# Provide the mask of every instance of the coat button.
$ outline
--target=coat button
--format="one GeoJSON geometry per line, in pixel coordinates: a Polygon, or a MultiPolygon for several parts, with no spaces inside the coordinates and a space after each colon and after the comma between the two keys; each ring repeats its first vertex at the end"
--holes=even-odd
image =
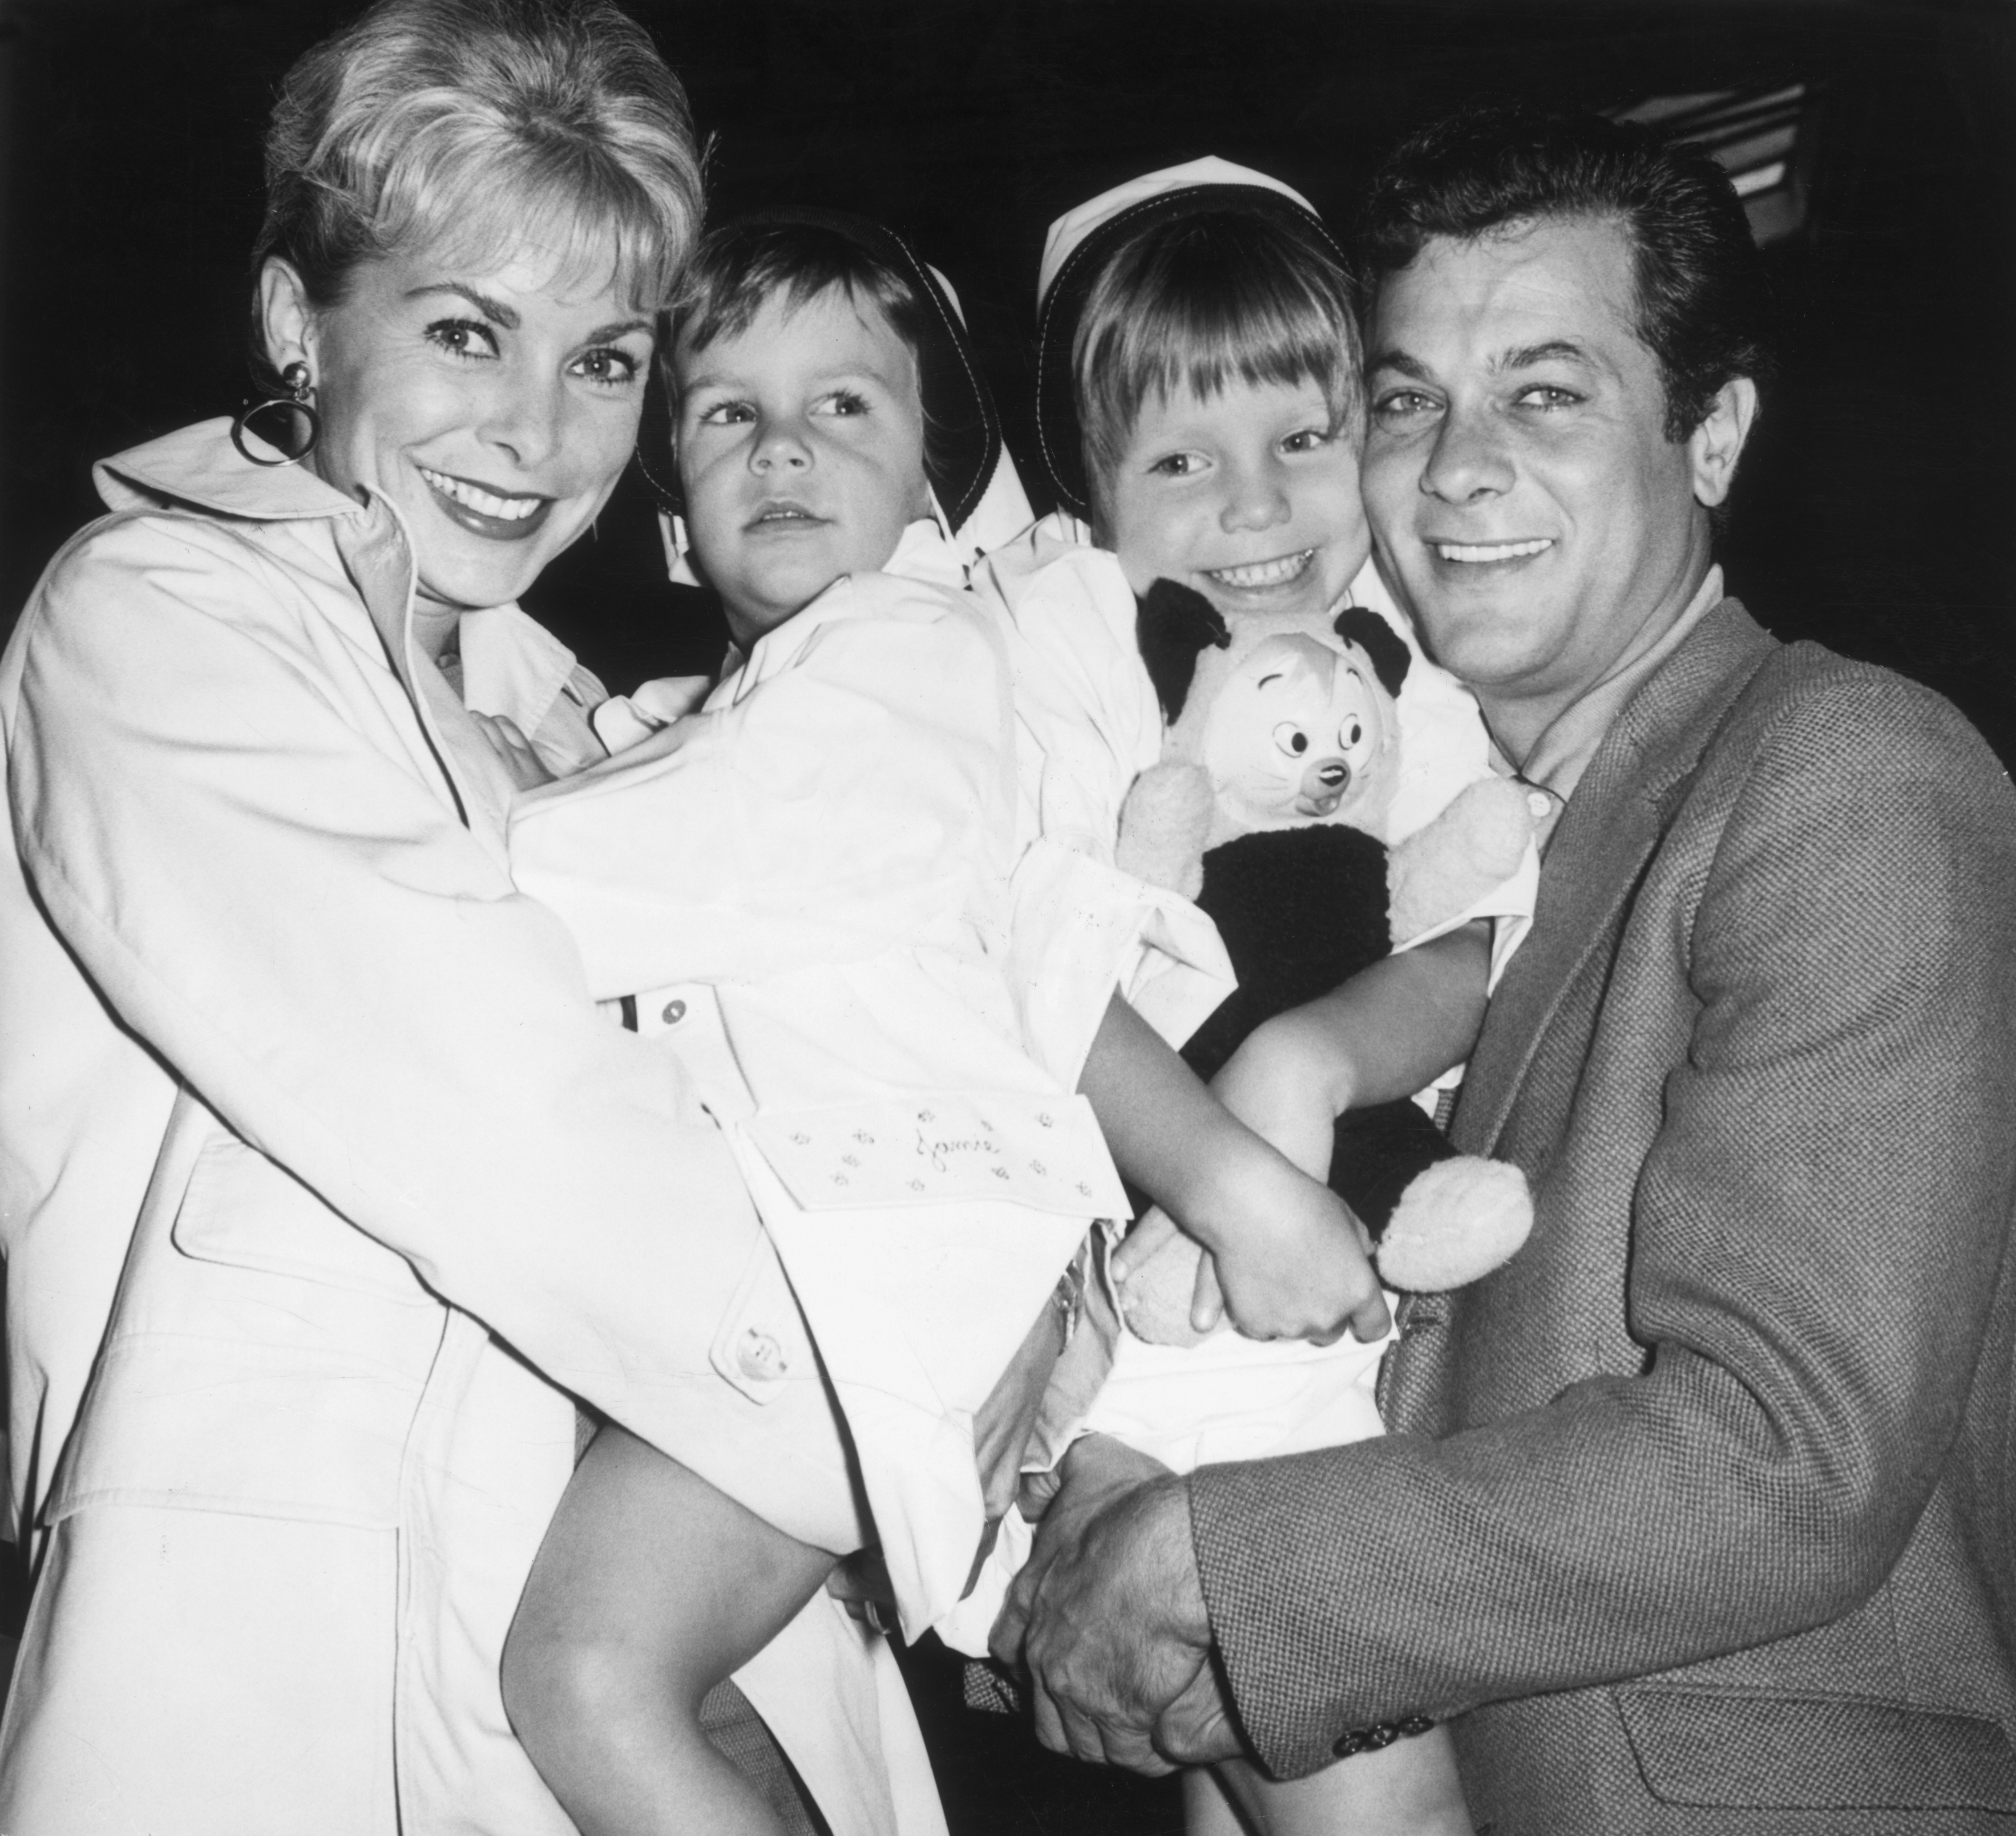
{"type": "Polygon", "coordinates": [[[1402,1738],[1416,1737],[1431,1730],[1436,1724],[1431,1717],[1415,1716],[1348,1731],[1333,1742],[1332,1752],[1339,1759],[1350,1758],[1365,1752],[1380,1751],[1402,1738]]]}
{"type": "Polygon", "coordinates": [[[668,1026],[675,1025],[683,1018],[687,1010],[687,1005],[683,999],[674,999],[665,1003],[661,1013],[662,1022],[668,1026]]]}
{"type": "Polygon", "coordinates": [[[752,1327],[743,1333],[736,1352],[737,1366],[745,1377],[756,1381],[779,1379],[786,1375],[787,1366],[781,1346],[773,1337],[752,1327]]]}

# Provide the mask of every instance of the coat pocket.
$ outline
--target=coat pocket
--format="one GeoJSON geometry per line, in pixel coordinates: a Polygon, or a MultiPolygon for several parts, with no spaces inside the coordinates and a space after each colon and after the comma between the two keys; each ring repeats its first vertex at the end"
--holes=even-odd
{"type": "Polygon", "coordinates": [[[1655,1798],[1668,1804],[1754,1809],[1933,1811],[1963,1809],[2016,1813],[2016,1755],[2006,1731],[1993,1719],[1866,1699],[1647,1687],[1615,1691],[1625,1730],[1647,1786],[1655,1798]]]}
{"type": "Polygon", "coordinates": [[[351,1224],[282,1166],[234,1136],[219,1133],[206,1144],[197,1159],[172,1226],[171,1239],[182,1254],[201,1261],[283,1275],[415,1305],[439,1307],[405,1259],[351,1224]]]}
{"type": "Polygon", "coordinates": [[[445,1314],[400,1313],[405,1339],[345,1350],[154,1332],[120,1336],[107,1347],[54,1484],[44,1521],[52,1525],[93,1503],[135,1503],[387,1529],[398,1527],[405,1454],[445,1314]]]}

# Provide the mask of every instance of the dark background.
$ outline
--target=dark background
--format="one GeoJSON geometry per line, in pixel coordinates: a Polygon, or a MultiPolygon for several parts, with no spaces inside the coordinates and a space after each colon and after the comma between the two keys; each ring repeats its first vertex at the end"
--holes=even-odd
{"type": "MultiPolygon", "coordinates": [[[[1111,181],[1210,151],[1280,173],[1340,224],[1380,147],[1406,125],[1468,96],[1514,92],[1615,108],[1653,95],[1806,83],[1807,229],[1769,250],[1789,328],[1785,376],[1755,439],[1723,550],[1734,586],[1774,629],[1896,665],[1955,697],[2011,758],[2016,745],[2016,12],[2000,0],[1751,0],[1751,4],[1320,0],[631,0],[690,88],[697,120],[714,138],[711,193],[718,211],[790,201],[852,207],[904,226],[959,286],[1015,443],[1024,452],[1034,274],[1046,221],[1111,181]]],[[[3,0],[0,6],[0,621],[9,621],[56,544],[94,511],[90,460],[189,421],[236,409],[244,398],[245,254],[259,215],[258,131],[276,78],[294,54],[355,9],[344,0],[3,0]]],[[[671,668],[707,668],[714,639],[671,611],[642,492],[627,486],[599,530],[548,574],[531,603],[617,687],[671,668]]]]}
{"type": "MultiPolygon", "coordinates": [[[[801,201],[855,208],[904,227],[958,285],[1017,448],[1026,454],[1031,293],[1046,221],[1109,182],[1210,151],[1279,173],[1341,225],[1379,149],[1404,127],[1472,95],[1516,93],[1615,109],[1654,95],[1808,85],[1801,163],[1809,213],[1803,232],[1768,251],[1788,329],[1784,377],[1754,441],[1723,549],[1733,584],[1769,626],[1903,668],[1958,700],[2008,759],[2016,751],[2016,12],[2000,0],[1777,0],[1535,4],[1530,0],[630,0],[688,85],[712,152],[716,211],[801,201]]],[[[245,397],[246,254],[260,213],[258,133],[276,78],[296,53],[355,8],[344,0],[0,0],[0,627],[8,623],[52,549],[95,510],[89,461],[192,420],[236,409],[245,397]]],[[[1032,1755],[1014,1726],[961,1715],[945,1694],[956,1679],[926,1655],[927,1710],[958,1833],[1176,1829],[1172,1793],[1032,1755]]],[[[632,481],[530,602],[614,684],[711,664],[715,636],[672,612],[644,499],[632,481]]]]}

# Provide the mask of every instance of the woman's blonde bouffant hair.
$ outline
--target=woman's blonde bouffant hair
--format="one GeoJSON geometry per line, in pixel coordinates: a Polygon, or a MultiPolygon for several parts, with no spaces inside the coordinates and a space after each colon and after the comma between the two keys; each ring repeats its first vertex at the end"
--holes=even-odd
{"type": "Polygon", "coordinates": [[[267,207],[253,265],[282,257],[299,272],[311,304],[333,304],[358,261],[426,246],[479,268],[533,245],[571,278],[615,280],[639,311],[669,308],[702,217],[702,164],[684,91],[643,29],[607,0],[380,0],[355,22],[307,52],[286,74],[265,142],[267,207]]]}

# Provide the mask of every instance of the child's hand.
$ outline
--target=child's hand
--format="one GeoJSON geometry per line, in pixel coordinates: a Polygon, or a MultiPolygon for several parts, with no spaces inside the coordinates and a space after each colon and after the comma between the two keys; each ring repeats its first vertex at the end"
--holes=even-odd
{"type": "Polygon", "coordinates": [[[1269,1155],[1255,1154],[1230,1190],[1238,1197],[1214,1207],[1210,1220],[1219,1244],[1207,1252],[1159,1209],[1144,1215],[1111,1261],[1128,1324],[1151,1343],[1193,1344],[1211,1331],[1227,1313],[1240,1331],[1253,1338],[1302,1338],[1319,1345],[1334,1341],[1348,1327],[1361,1341],[1377,1338],[1390,1324],[1381,1291],[1371,1269],[1363,1227],[1340,1199],[1269,1155]],[[1179,1292],[1188,1295],[1188,1334],[1171,1304],[1179,1292]]]}
{"type": "Polygon", "coordinates": [[[477,728],[510,776],[516,789],[523,792],[554,782],[554,775],[548,770],[520,729],[508,716],[493,716],[471,709],[470,713],[477,728]]]}
{"type": "Polygon", "coordinates": [[[1337,1111],[1330,1087],[1302,1048],[1306,1030],[1269,1023],[1255,1029],[1211,1081],[1211,1092],[1229,1111],[1313,1180],[1327,1183],[1330,1169],[1337,1111]]]}
{"type": "MultiPolygon", "coordinates": [[[[1348,1327],[1363,1340],[1379,1337],[1389,1319],[1357,1222],[1344,1204],[1226,1109],[1137,1013],[1115,995],[1080,1077],[1119,1168],[1217,1258],[1216,1275],[1234,1324],[1254,1337],[1298,1337],[1329,1343],[1348,1327]]],[[[1327,1169],[1327,1141],[1319,1164],[1327,1169]]]]}
{"type": "Polygon", "coordinates": [[[1364,1229],[1341,1199],[1276,1157],[1269,1156],[1279,1178],[1249,1176],[1239,1183],[1238,1215],[1221,1215],[1213,1253],[1226,1312],[1241,1333],[1258,1339],[1301,1338],[1318,1345],[1334,1342],[1348,1328],[1363,1342],[1377,1338],[1390,1327],[1390,1315],[1370,1262],[1364,1229]]]}

